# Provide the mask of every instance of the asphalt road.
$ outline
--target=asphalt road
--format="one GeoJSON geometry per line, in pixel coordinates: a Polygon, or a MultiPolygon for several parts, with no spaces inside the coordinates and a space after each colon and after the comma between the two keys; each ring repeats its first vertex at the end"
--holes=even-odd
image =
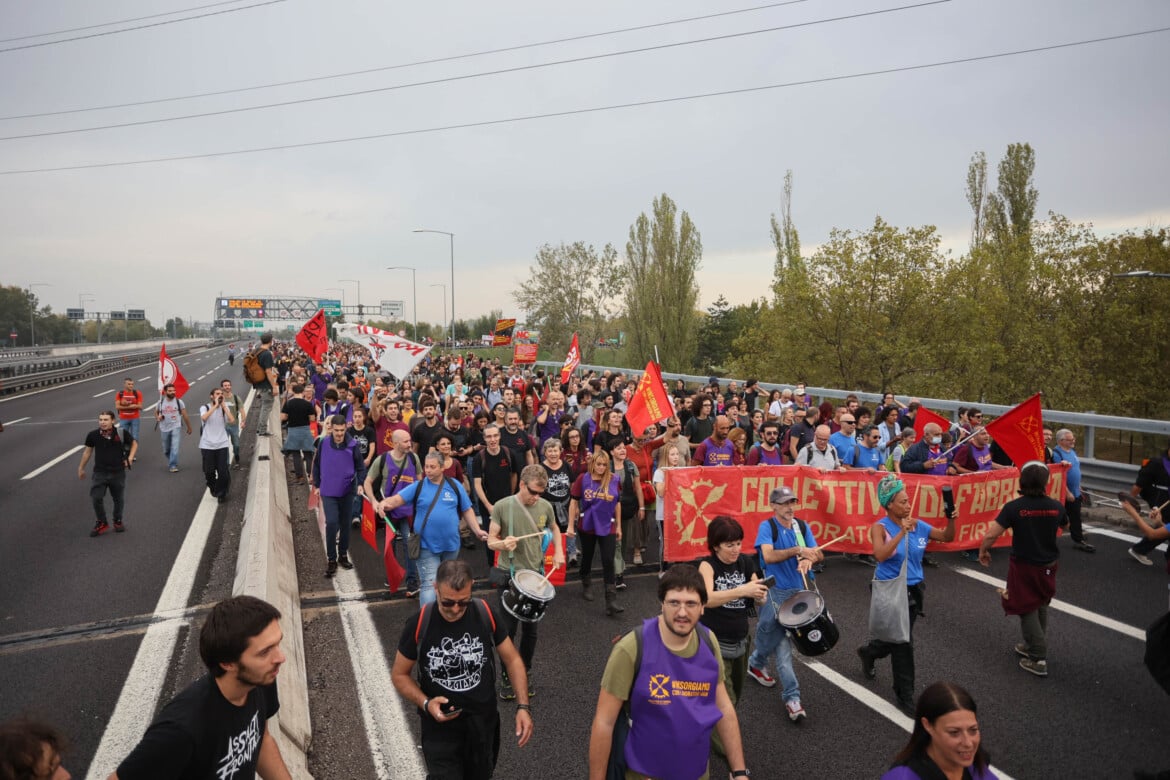
{"type": "MultiPolygon", "coordinates": [[[[0,417],[6,428],[0,435],[0,623],[0,719],[23,713],[41,716],[63,728],[71,743],[66,764],[76,777],[84,777],[111,716],[183,542],[206,492],[200,467],[197,408],[222,377],[242,385],[242,368],[228,368],[225,349],[220,348],[175,359],[191,387],[185,399],[195,432],[182,438],[179,473],[169,474],[151,412],[142,416],[138,460],[127,479],[125,533],[89,538],[94,518],[88,495],[90,467],[83,482],[76,477],[85,435],[97,427],[98,412],[113,408],[113,396],[125,375],[134,378],[147,406],[156,402],[157,368],[154,364],[0,401],[0,417]]],[[[193,585],[180,607],[195,607],[231,594],[228,570],[234,566],[236,547],[223,519],[242,516],[246,471],[237,472],[230,503],[213,507],[214,517],[206,546],[193,564],[193,585]]],[[[182,629],[173,656],[156,660],[164,675],[152,694],[173,692],[200,671],[182,660],[191,655],[182,629]]]]}
{"type": "MultiPolygon", "coordinates": [[[[918,691],[935,680],[952,680],[968,688],[978,703],[985,744],[1000,775],[1013,778],[1128,778],[1134,768],[1170,768],[1162,727],[1168,701],[1141,664],[1145,641],[1133,637],[1166,609],[1167,576],[1161,566],[1141,567],[1124,554],[1129,542],[1099,533],[1091,535],[1099,550],[1094,556],[1075,551],[1064,538],[1057,598],[1089,612],[1079,616],[1054,610],[1050,617],[1050,678],[1040,680],[1019,669],[1012,647],[1020,639],[1017,619],[1003,616],[994,584],[966,575],[1004,579],[1007,567],[1007,551],[997,551],[989,571],[954,554],[937,555],[941,567],[928,569],[926,616],[915,628],[918,691]]],[[[854,649],[865,641],[871,568],[833,556],[819,584],[842,635],[837,647],[817,659],[800,659],[796,667],[808,720],[796,726],[786,720],[778,689],[765,689],[750,679],[738,709],[753,777],[877,778],[907,738],[910,721],[894,711],[889,661],[879,661],[877,681],[865,682],[854,649]]],[[[386,699],[364,704],[377,712],[363,716],[362,687],[370,687],[392,661],[403,623],[417,615],[415,603],[384,596],[380,558],[358,538],[351,545],[357,576],[353,583],[335,586],[348,600],[365,590],[366,604],[346,602],[345,611],[365,610],[376,628],[377,643],[355,647],[336,606],[333,583],[323,578],[324,556],[315,520],[302,507],[297,516],[298,561],[303,593],[313,607],[305,613],[314,731],[313,771],[316,778],[415,777],[398,769],[376,770],[383,751],[417,754],[418,713],[386,699]],[[370,718],[387,717],[409,730],[410,739],[384,741],[364,736],[370,718]]],[[[628,609],[620,619],[605,618],[601,601],[584,603],[576,581],[561,588],[541,624],[535,667],[535,737],[521,750],[509,735],[513,705],[501,704],[505,732],[496,777],[512,780],[553,776],[585,777],[589,727],[612,636],[657,612],[655,572],[647,568],[626,578],[630,586],[621,600],[628,609]]],[[[481,551],[465,554],[480,575],[485,568],[481,551]]]]}
{"type": "MultiPolygon", "coordinates": [[[[168,474],[152,423],[145,423],[139,462],[128,479],[127,533],[91,539],[88,483],[76,480],[79,451],[23,480],[82,442],[122,380],[118,374],[1,402],[0,519],[0,719],[27,711],[61,725],[73,743],[66,763],[77,777],[85,777],[141,647],[154,611],[204,496],[196,437],[184,438],[180,473],[168,474]]],[[[1162,728],[1167,701],[1142,666],[1141,630],[1166,609],[1166,575],[1160,565],[1142,568],[1124,554],[1129,542],[1106,535],[1117,530],[1093,532],[1097,555],[1076,552],[1063,540],[1057,597],[1077,613],[1055,610],[1050,620],[1050,678],[1040,681],[1019,669],[1011,646],[1019,640],[1017,622],[1002,615],[991,578],[1004,579],[1008,555],[1000,550],[988,572],[956,555],[940,555],[941,568],[927,570],[927,615],[915,628],[919,691],[933,680],[951,679],[969,688],[979,704],[985,743],[997,768],[1009,778],[1126,778],[1135,767],[1170,769],[1162,728]]],[[[387,678],[401,629],[416,613],[416,603],[385,594],[380,557],[356,536],[350,548],[358,569],[327,581],[321,538],[301,487],[292,493],[314,736],[311,765],[316,778],[419,778],[418,714],[401,705],[387,678]]],[[[798,661],[797,671],[809,720],[796,727],[785,720],[779,694],[750,681],[738,709],[754,777],[877,778],[906,738],[909,721],[893,711],[888,662],[879,662],[877,682],[864,681],[853,649],[864,640],[871,568],[834,557],[819,584],[843,637],[826,656],[798,661]]],[[[604,618],[601,601],[584,603],[575,581],[560,589],[542,625],[534,678],[536,734],[529,746],[518,750],[508,732],[513,710],[508,704],[497,778],[584,777],[589,726],[612,636],[657,612],[654,571],[630,572],[621,620],[604,618]]],[[[231,503],[214,509],[207,542],[193,567],[190,593],[182,599],[177,641],[157,660],[164,675],[153,692],[162,702],[201,672],[189,636],[204,607],[229,594],[247,471],[235,472],[231,503]]],[[[240,366],[228,370],[221,349],[177,360],[193,386],[188,401],[195,408],[220,377],[240,378],[240,366]]],[[[155,383],[152,366],[130,372],[149,399],[155,383]]],[[[481,551],[466,553],[480,575],[486,569],[481,551]]]]}

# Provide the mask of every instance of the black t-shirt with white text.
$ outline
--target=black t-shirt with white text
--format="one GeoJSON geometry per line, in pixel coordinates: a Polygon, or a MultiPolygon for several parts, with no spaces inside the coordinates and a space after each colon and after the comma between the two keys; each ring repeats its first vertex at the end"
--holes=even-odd
{"type": "Polygon", "coordinates": [[[190,685],[163,708],[130,755],[119,765],[116,772],[119,780],[157,780],[164,777],[173,780],[250,780],[256,776],[256,766],[268,719],[280,709],[276,684],[251,689],[243,706],[237,707],[225,699],[211,675],[207,674],[190,685]]]}

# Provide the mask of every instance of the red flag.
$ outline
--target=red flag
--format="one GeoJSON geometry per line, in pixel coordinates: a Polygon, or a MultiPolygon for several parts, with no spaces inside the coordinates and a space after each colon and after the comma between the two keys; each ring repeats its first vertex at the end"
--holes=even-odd
{"type": "Polygon", "coordinates": [[[562,385],[566,384],[570,376],[576,369],[580,363],[580,354],[578,338],[578,334],[574,333],[568,353],[562,368],[560,381],[562,385]]]}
{"type": "Polygon", "coordinates": [[[985,426],[994,439],[1015,464],[1021,467],[1029,461],[1035,460],[1044,461],[1044,451],[1042,409],[1040,400],[1041,394],[1037,393],[985,426]]]}
{"type": "Polygon", "coordinates": [[[395,537],[395,533],[392,525],[387,523],[386,528],[384,554],[384,563],[387,583],[391,592],[397,592],[405,576],[405,570],[398,562],[394,552],[392,543],[395,537]]]}
{"type": "Polygon", "coordinates": [[[182,398],[189,388],[189,383],[184,378],[175,362],[166,355],[164,342],[160,350],[159,363],[159,374],[158,389],[160,398],[163,394],[163,389],[166,384],[174,384],[177,398],[182,398]]]}
{"type": "Polygon", "coordinates": [[[915,415],[914,428],[916,435],[916,439],[921,439],[926,425],[932,422],[938,424],[943,432],[949,431],[952,426],[951,421],[920,405],[915,415]]]}
{"type": "Polygon", "coordinates": [[[626,414],[626,418],[635,435],[640,435],[651,423],[656,423],[673,415],[674,411],[669,394],[664,386],[658,366],[651,360],[647,365],[635,391],[630,400],[626,414]]]}
{"type": "Polygon", "coordinates": [[[327,334],[327,323],[323,309],[319,309],[317,313],[303,326],[296,336],[296,342],[315,362],[320,361],[327,350],[328,339],[327,334]]]}
{"type": "Polygon", "coordinates": [[[361,521],[361,536],[371,547],[376,552],[379,550],[376,538],[377,522],[372,503],[363,495],[357,497],[362,502],[361,521]]]}

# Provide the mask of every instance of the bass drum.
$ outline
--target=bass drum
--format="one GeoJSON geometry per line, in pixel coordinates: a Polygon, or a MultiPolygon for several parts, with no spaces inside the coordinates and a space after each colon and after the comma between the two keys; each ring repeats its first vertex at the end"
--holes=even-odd
{"type": "Polygon", "coordinates": [[[804,590],[795,594],[781,604],[777,614],[777,620],[784,627],[799,651],[806,656],[819,656],[831,650],[839,640],[839,631],[825,605],[825,601],[819,592],[804,590]]]}

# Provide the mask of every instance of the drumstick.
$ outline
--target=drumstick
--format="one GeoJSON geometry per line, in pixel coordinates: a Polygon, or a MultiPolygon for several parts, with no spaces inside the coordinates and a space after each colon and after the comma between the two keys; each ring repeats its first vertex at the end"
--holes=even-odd
{"type": "Polygon", "coordinates": [[[520,536],[515,538],[517,541],[538,536],[544,535],[544,531],[539,531],[525,535],[520,536]]]}
{"type": "Polygon", "coordinates": [[[822,550],[827,547],[840,541],[844,539],[850,535],[850,532],[848,532],[830,541],[818,546],[817,550],[818,549],[822,550]]]}

